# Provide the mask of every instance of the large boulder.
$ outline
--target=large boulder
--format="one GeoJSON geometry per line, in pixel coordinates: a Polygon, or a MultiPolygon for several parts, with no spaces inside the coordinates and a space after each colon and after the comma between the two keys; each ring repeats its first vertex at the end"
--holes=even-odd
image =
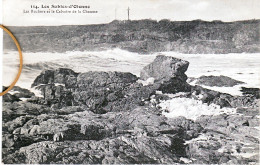
{"type": "MultiPolygon", "coordinates": [[[[85,105],[91,110],[96,113],[105,113],[109,111],[119,111],[133,109],[137,106],[144,105],[145,101],[149,100],[150,96],[154,93],[157,88],[153,86],[144,86],[136,82],[138,78],[134,75],[130,73],[114,72],[88,72],[84,73],[81,73],[73,78],[69,81],[65,81],[65,85],[63,84],[52,84],[54,83],[38,85],[39,86],[35,87],[41,91],[45,101],[44,104],[57,108],[69,106],[85,105]]],[[[66,77],[67,72],[66,71],[64,76],[62,76],[61,72],[59,77],[64,77],[68,80],[73,76],[66,77]]],[[[44,75],[40,75],[39,77],[44,77],[44,75]]]]}
{"type": "Polygon", "coordinates": [[[70,69],[62,68],[58,68],[60,69],[52,70],[46,70],[42,72],[39,76],[37,76],[32,85],[32,87],[43,84],[55,84],[53,83],[65,84],[68,79],[73,79],[70,77],[75,77],[79,74],[70,69]]]}
{"type": "Polygon", "coordinates": [[[146,80],[151,77],[152,77],[156,80],[154,81],[162,81],[166,80],[167,81],[172,78],[177,77],[181,79],[182,81],[186,81],[187,77],[185,74],[186,70],[188,69],[189,63],[188,61],[185,61],[177,58],[160,55],[158,55],[152,63],[144,67],[140,74],[140,79],[145,80],[146,80]]]}
{"type": "Polygon", "coordinates": [[[158,55],[152,63],[144,67],[140,74],[140,79],[145,81],[153,77],[155,85],[154,83],[154,85],[157,90],[163,91],[161,92],[165,93],[190,92],[190,85],[186,82],[187,78],[187,77],[185,73],[189,65],[189,62],[177,58],[160,55],[158,55]]]}

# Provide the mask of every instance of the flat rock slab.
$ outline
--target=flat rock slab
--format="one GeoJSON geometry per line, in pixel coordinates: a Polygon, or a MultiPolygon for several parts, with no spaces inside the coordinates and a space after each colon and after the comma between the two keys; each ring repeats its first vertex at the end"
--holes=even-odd
{"type": "Polygon", "coordinates": [[[220,87],[232,87],[236,85],[243,84],[244,82],[239,81],[226,76],[221,75],[219,76],[214,76],[210,75],[212,76],[202,76],[197,79],[196,80],[196,84],[199,85],[211,86],[212,88],[213,86],[220,87]]]}

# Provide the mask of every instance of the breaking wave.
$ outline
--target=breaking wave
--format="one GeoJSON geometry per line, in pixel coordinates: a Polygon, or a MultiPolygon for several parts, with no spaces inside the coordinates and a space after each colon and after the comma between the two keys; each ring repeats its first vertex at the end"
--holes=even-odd
{"type": "MultiPolygon", "coordinates": [[[[259,79],[260,54],[192,54],[184,54],[173,52],[163,52],[146,55],[125,51],[127,50],[115,49],[100,51],[77,52],[55,53],[44,52],[30,53],[24,53],[24,65],[22,74],[17,84],[19,87],[30,88],[33,81],[43,70],[61,68],[70,68],[77,72],[98,71],[113,71],[130,72],[138,76],[142,68],[153,61],[157,54],[164,54],[168,56],[172,56],[186,60],[190,62],[189,68],[186,73],[189,77],[199,77],[203,75],[224,75],[243,82],[247,82],[242,86],[249,87],[260,87],[259,79]]],[[[15,76],[17,71],[16,67],[18,67],[18,59],[17,52],[6,52],[3,57],[4,65],[3,69],[4,73],[3,85],[7,85],[11,83],[15,76]]],[[[224,87],[218,88],[204,86],[204,87],[219,91],[236,95],[242,94],[239,92],[240,86],[236,86],[233,88],[224,87]]]]}

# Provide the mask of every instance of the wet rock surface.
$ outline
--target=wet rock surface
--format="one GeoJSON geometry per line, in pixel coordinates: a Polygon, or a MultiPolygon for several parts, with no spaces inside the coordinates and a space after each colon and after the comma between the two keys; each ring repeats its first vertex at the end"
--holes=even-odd
{"type": "Polygon", "coordinates": [[[255,108],[259,107],[257,98],[251,95],[252,96],[233,96],[229,94],[219,92],[201,87],[196,85],[191,87],[191,93],[190,97],[194,99],[200,100],[204,103],[211,104],[213,103],[220,106],[221,107],[227,107],[240,108],[247,107],[245,108],[252,107],[250,108],[255,108]]]}
{"type": "Polygon", "coordinates": [[[3,97],[3,101],[6,102],[14,102],[19,101],[21,100],[17,97],[9,93],[5,94],[3,97]]]}
{"type": "Polygon", "coordinates": [[[211,86],[212,88],[213,86],[220,87],[232,87],[239,84],[243,84],[245,82],[238,81],[226,76],[221,75],[219,76],[202,76],[196,79],[196,84],[199,85],[211,86]]]}
{"type": "Polygon", "coordinates": [[[244,96],[245,95],[250,95],[256,97],[258,100],[260,97],[260,89],[258,88],[250,88],[242,87],[241,90],[244,96]]]}
{"type": "MultiPolygon", "coordinates": [[[[8,93],[3,96],[3,101],[6,102],[14,102],[21,101],[21,99],[27,99],[32,97],[36,95],[35,94],[27,89],[24,89],[17,86],[15,86],[8,92],[10,93],[8,93]]],[[[3,87],[3,91],[7,89],[9,87],[3,87]]]]}
{"type": "Polygon", "coordinates": [[[3,106],[3,133],[2,162],[9,164],[51,164],[113,164],[152,164],[156,163],[169,164],[177,163],[216,164],[226,163],[231,164],[257,164],[259,153],[259,110],[258,99],[254,95],[240,96],[235,96],[210,90],[199,86],[192,86],[185,82],[188,77],[184,74],[188,67],[188,62],[170,57],[158,56],[153,63],[145,67],[141,74],[141,79],[146,80],[151,77],[155,79],[154,83],[146,86],[138,82],[138,77],[130,73],[114,72],[95,72],[77,73],[68,69],[47,70],[41,73],[35,80],[32,86],[41,91],[43,97],[38,97],[21,88],[15,90],[24,91],[23,95],[13,92],[5,97],[11,99],[4,99],[3,106]],[[166,118],[158,105],[163,100],[173,99],[168,93],[175,94],[182,93],[176,97],[185,97],[201,101],[207,105],[213,104],[223,107],[236,108],[237,114],[222,114],[210,116],[201,116],[195,120],[191,120],[184,117],[166,118]],[[28,99],[20,101],[23,97],[28,99]]]}

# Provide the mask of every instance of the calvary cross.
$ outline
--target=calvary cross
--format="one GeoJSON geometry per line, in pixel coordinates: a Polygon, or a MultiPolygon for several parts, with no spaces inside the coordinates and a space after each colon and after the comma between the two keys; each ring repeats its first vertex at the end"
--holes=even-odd
{"type": "Polygon", "coordinates": [[[127,10],[128,12],[128,22],[130,20],[129,13],[130,15],[130,10],[129,6],[127,10]]]}

